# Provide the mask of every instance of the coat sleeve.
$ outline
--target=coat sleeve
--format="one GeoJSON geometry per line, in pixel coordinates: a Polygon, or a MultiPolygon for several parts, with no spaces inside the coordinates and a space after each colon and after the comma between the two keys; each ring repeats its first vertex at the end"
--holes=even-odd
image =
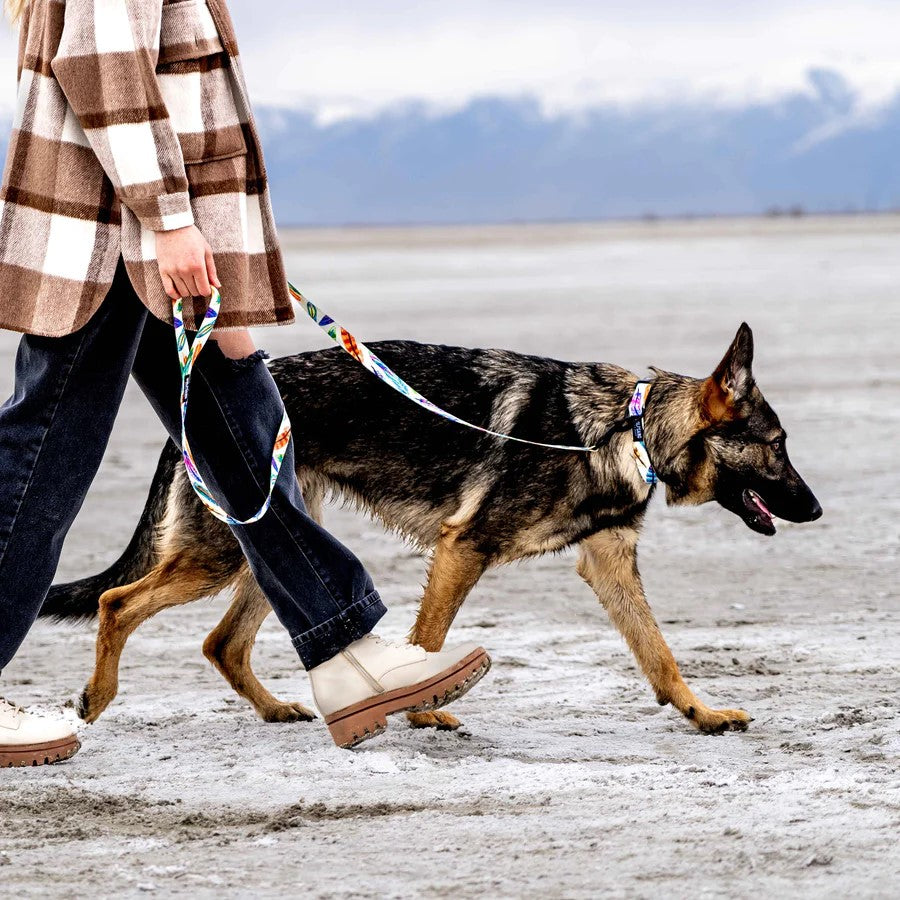
{"type": "Polygon", "coordinates": [[[164,102],[156,72],[163,0],[67,0],[60,46],[50,67],[122,203],[132,210],[144,227],[154,231],[167,231],[194,224],[182,151],[164,102]]]}

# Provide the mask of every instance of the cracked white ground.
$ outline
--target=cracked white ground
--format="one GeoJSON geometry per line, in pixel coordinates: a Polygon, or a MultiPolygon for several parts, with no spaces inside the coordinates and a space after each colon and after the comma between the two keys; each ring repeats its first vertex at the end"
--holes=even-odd
{"type": "MultiPolygon", "coordinates": [[[[894,896],[900,869],[900,691],[896,448],[900,437],[900,218],[286,233],[289,272],[306,293],[366,339],[404,337],[620,363],[643,373],[647,363],[699,375],[712,370],[742,318],[755,327],[758,381],[789,431],[791,456],[826,508],[823,520],[763,539],[719,507],[669,511],[660,496],[650,508],[640,564],[651,602],[690,686],[712,705],[744,707],[756,718],[747,733],[703,738],[672,708],[661,708],[568,554],[489,572],[466,603],[449,638],[482,641],[494,655],[494,670],[453,710],[466,723],[460,733],[415,732],[395,717],[387,734],[351,753],[334,748],[323,724],[264,725],[205,662],[199,646],[224,609],[223,598],[164,613],[141,628],[125,650],[119,696],[97,725],[83,729],[84,750],[68,765],[0,772],[0,881],[3,894],[31,897],[159,895],[200,897],[351,896],[894,896]]],[[[163,435],[140,396],[131,388],[101,475],[66,545],[60,579],[97,571],[122,551],[143,503],[163,435]]],[[[91,670],[93,628],[39,624],[3,678],[2,691],[19,702],[52,704],[75,697],[91,670]]],[[[327,521],[368,563],[392,610],[380,631],[401,637],[412,622],[425,563],[382,529],[349,511],[331,510],[327,521]]],[[[279,696],[310,703],[308,685],[278,624],[268,621],[253,660],[261,679],[279,696]]],[[[325,345],[314,327],[304,322],[258,333],[274,356],[325,345]]],[[[8,395],[16,336],[2,332],[1,394],[8,395]]]]}

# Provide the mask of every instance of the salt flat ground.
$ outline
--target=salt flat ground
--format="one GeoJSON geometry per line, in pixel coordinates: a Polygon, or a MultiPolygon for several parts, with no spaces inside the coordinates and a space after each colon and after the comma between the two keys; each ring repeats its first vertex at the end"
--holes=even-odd
{"type": "MultiPolygon", "coordinates": [[[[463,609],[451,638],[481,640],[495,656],[492,674],[453,710],[466,722],[461,733],[413,732],[398,718],[384,737],[353,752],[337,751],[321,723],[264,725],[201,657],[200,642],[225,608],[223,598],[163,614],[140,630],[126,649],[119,698],[97,725],[83,730],[84,749],[69,765],[0,772],[0,889],[4,896],[377,897],[896,896],[900,866],[900,714],[897,449],[900,436],[900,218],[399,230],[307,231],[285,234],[291,277],[364,339],[395,337],[508,348],[566,358],[614,361],[643,372],[649,363],[697,375],[710,372],[743,318],[756,329],[758,380],[789,430],[792,458],[819,495],[827,514],[815,525],[782,527],[775,539],[760,538],[719,507],[672,511],[655,500],[642,546],[642,569],[650,597],[689,683],[714,705],[742,705],[756,717],[748,733],[703,738],[669,708],[660,708],[593,595],[576,577],[571,553],[488,573],[463,609]]],[[[96,572],[123,549],[144,499],[163,435],[139,393],[129,392],[101,476],[67,543],[60,578],[96,572]]],[[[23,703],[58,703],[76,695],[92,666],[92,629],[40,624],[4,676],[3,690],[23,703]]],[[[400,637],[412,623],[425,561],[352,511],[334,510],[328,522],[369,564],[392,609],[381,630],[400,637]]],[[[263,680],[282,697],[310,702],[308,686],[283,632],[271,621],[262,631],[254,663],[263,680]]],[[[308,321],[258,335],[274,356],[326,345],[308,321]]],[[[15,336],[0,335],[2,390],[9,390],[15,336]]]]}

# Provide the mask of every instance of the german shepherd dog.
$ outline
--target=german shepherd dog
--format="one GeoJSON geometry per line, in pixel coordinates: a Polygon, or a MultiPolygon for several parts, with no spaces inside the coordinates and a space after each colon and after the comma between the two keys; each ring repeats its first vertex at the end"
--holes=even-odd
{"type": "MultiPolygon", "coordinates": [[[[594,453],[549,450],[494,438],[438,418],[390,389],[339,348],[276,359],[269,364],[296,429],[297,475],[311,514],[318,519],[329,493],[355,503],[431,554],[427,584],[410,640],[430,651],[439,650],[462,603],[487,568],[579,544],[578,573],[593,589],[628,644],[662,705],[671,703],[703,733],[745,729],[751,720],[744,710],[708,708],[686,685],[646,600],[636,564],[637,542],[653,487],[639,474],[633,454],[633,436],[621,427],[639,376],[610,364],[564,362],[494,349],[469,349],[392,340],[371,345],[375,353],[422,392],[469,421],[527,440],[599,447],[594,453]]],[[[206,512],[187,481],[178,447],[169,442],[163,451],[139,525],[123,556],[102,574],[52,588],[41,614],[67,620],[99,616],[96,668],[81,698],[79,714],[94,722],[117,694],[119,660],[127,638],[143,621],[162,610],[232,588],[235,594],[227,614],[204,642],[204,654],[265,721],[306,720],[314,715],[300,704],[280,702],[263,687],[250,668],[250,655],[257,631],[270,610],[228,528],[206,512]]],[[[752,375],[753,336],[745,323],[711,377],[692,378],[656,369],[644,417],[645,442],[669,504],[699,504],[715,500],[763,536],[775,534],[774,517],[802,523],[820,518],[821,506],[788,459],[785,432],[752,375]]],[[[447,712],[410,713],[414,726],[454,728],[460,723],[447,712]]]]}

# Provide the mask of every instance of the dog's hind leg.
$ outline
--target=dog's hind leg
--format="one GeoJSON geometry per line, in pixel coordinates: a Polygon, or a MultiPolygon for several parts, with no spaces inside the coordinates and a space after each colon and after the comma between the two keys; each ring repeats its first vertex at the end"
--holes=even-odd
{"type": "Polygon", "coordinates": [[[321,525],[324,519],[323,510],[327,490],[323,481],[313,476],[310,472],[299,469],[297,475],[307,512],[314,521],[321,525]]]}
{"type": "Polygon", "coordinates": [[[582,541],[578,572],[595,591],[613,622],[625,639],[652,686],[661,705],[672,704],[684,714],[701,732],[714,733],[730,730],[745,730],[751,719],[745,711],[732,709],[714,710],[702,703],[687,686],[682,678],[675,660],[662,635],[644,594],[636,563],[637,531],[631,528],[607,529],[582,541]]]}
{"type": "MultiPolygon", "coordinates": [[[[461,536],[458,529],[445,527],[435,549],[424,594],[415,624],[410,635],[410,641],[430,652],[440,651],[450,627],[460,607],[487,567],[488,560],[461,536]]],[[[456,730],[461,724],[457,718],[445,711],[408,713],[408,719],[414,727],[434,727],[444,730],[456,730]]]]}
{"type": "Polygon", "coordinates": [[[94,722],[115,697],[118,689],[118,671],[121,655],[128,638],[142,622],[166,608],[187,603],[218,592],[227,586],[236,574],[235,570],[225,566],[204,567],[194,553],[176,552],[161,561],[144,577],[130,584],[108,590],[99,599],[99,625],[96,647],[96,666],[78,704],[78,713],[85,721],[94,722]]]}
{"type": "Polygon", "coordinates": [[[248,566],[244,566],[236,581],[235,595],[231,605],[222,620],[206,639],[203,646],[204,654],[238,694],[250,702],[260,717],[267,722],[311,721],[316,714],[299,703],[289,703],[278,700],[258,680],[251,667],[251,654],[259,627],[271,611],[271,606],[262,592],[248,566]]]}

